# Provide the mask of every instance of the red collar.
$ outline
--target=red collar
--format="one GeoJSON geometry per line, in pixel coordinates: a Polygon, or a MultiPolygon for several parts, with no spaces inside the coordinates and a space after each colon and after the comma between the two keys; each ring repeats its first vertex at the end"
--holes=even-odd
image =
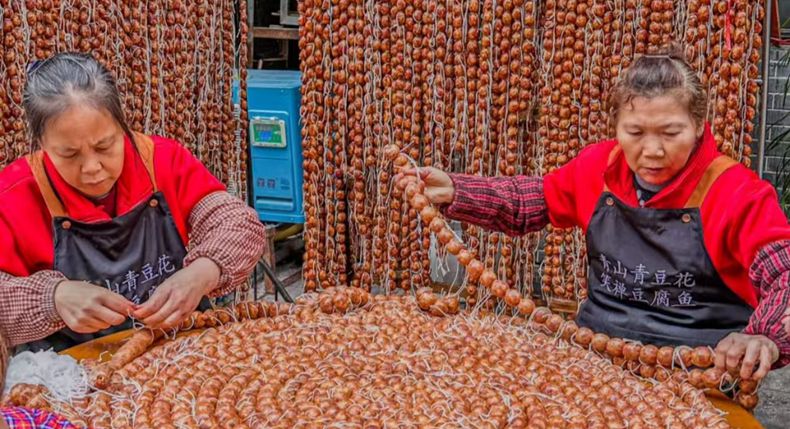
{"type": "MultiPolygon", "coordinates": [[[[124,163],[121,175],[114,186],[117,193],[117,201],[116,212],[118,216],[126,213],[153,194],[153,187],[149,176],[140,156],[128,137],[125,140],[124,163]]],[[[100,207],[66,182],[55,168],[48,156],[44,153],[44,166],[54,188],[61,200],[70,218],[78,221],[92,223],[107,221],[111,220],[111,216],[100,207]]]]}
{"type": "Polygon", "coordinates": [[[100,209],[108,214],[112,217],[116,216],[117,196],[117,191],[114,185],[110,192],[105,196],[101,198],[92,200],[100,209]]]}
{"type": "MultiPolygon", "coordinates": [[[[709,124],[706,123],[699,145],[692,154],[683,170],[664,188],[645,204],[645,207],[670,209],[684,207],[706,169],[713,160],[721,154],[717,149],[709,124]]],[[[637,197],[633,177],[633,173],[626,161],[621,150],[615,158],[607,167],[604,173],[604,179],[611,192],[627,204],[638,207],[637,197]]]]}

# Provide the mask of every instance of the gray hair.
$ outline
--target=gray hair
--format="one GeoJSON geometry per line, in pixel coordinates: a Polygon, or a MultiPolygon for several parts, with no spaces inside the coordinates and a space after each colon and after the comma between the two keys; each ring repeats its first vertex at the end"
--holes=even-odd
{"type": "Polygon", "coordinates": [[[125,119],[119,91],[112,73],[92,56],[84,53],[66,52],[56,54],[46,59],[35,62],[28,67],[27,78],[23,94],[23,104],[31,143],[38,145],[48,122],[64,112],[70,107],[79,104],[87,104],[94,108],[108,111],[127,136],[132,140],[132,133],[125,119]]]}
{"type": "Polygon", "coordinates": [[[620,76],[610,94],[610,111],[616,122],[621,106],[631,103],[634,97],[643,97],[650,98],[663,95],[672,95],[678,98],[680,102],[684,104],[697,126],[703,126],[707,115],[708,97],[705,89],[693,68],[686,59],[682,46],[675,42],[670,42],[656,54],[639,56],[620,76]]]}

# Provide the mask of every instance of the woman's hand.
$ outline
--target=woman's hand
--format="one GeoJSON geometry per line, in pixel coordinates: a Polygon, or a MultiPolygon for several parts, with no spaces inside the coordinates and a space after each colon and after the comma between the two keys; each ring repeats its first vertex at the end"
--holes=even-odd
{"type": "Polygon", "coordinates": [[[214,290],[219,282],[220,270],[216,263],[207,258],[198,258],[193,263],[177,272],[160,285],[149,299],[131,314],[150,328],[157,328],[166,329],[179,325],[191,312],[196,309],[202,297],[214,290]]]}
{"type": "Polygon", "coordinates": [[[777,345],[767,337],[760,335],[750,335],[733,332],[720,341],[715,350],[715,367],[738,375],[743,379],[761,380],[769,371],[774,362],[779,359],[779,351],[777,345]],[[759,365],[757,371],[753,371],[756,365],[759,365]]]}
{"type": "MultiPolygon", "coordinates": [[[[419,170],[419,178],[425,185],[424,194],[432,204],[449,204],[453,202],[454,196],[454,185],[449,175],[443,171],[433,167],[421,167],[419,170]]],[[[408,178],[416,178],[418,173],[418,169],[410,168],[400,171],[396,177],[396,183],[400,188],[405,188],[409,181],[414,180],[408,178]]]]}
{"type": "Polygon", "coordinates": [[[134,304],[122,296],[105,288],[81,281],[63,281],[55,288],[55,306],[57,312],[68,327],[78,333],[88,334],[122,324],[134,309],[134,304]]]}

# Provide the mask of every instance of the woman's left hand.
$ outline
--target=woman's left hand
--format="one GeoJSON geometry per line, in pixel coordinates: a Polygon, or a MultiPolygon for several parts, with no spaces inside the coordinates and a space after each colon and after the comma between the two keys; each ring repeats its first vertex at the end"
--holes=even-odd
{"type": "Polygon", "coordinates": [[[761,380],[769,371],[774,362],[779,359],[779,350],[776,344],[766,336],[760,335],[750,335],[733,332],[720,341],[715,349],[715,366],[734,374],[739,374],[741,379],[761,380]],[[759,365],[757,371],[753,371],[756,365],[759,365]]]}
{"type": "Polygon", "coordinates": [[[181,323],[190,313],[196,309],[202,297],[208,294],[217,286],[220,276],[220,270],[216,263],[206,258],[198,258],[193,263],[177,272],[160,285],[151,297],[131,314],[150,328],[158,328],[165,329],[174,327],[181,323]]]}

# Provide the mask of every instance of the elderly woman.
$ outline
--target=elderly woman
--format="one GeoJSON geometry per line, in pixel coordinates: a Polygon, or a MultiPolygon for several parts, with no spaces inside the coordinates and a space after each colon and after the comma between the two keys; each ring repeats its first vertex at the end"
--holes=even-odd
{"type": "Polygon", "coordinates": [[[0,174],[0,326],[13,346],[42,339],[29,346],[34,349],[53,347],[56,351],[130,326],[130,316],[151,327],[171,327],[195,309],[204,297],[226,294],[245,280],[263,251],[264,229],[254,212],[242,201],[228,194],[222,184],[189,152],[175,141],[161,137],[150,137],[130,130],[125,120],[120,96],[111,73],[88,54],[61,53],[30,67],[22,100],[33,145],[41,149],[9,165],[0,174]]]}
{"type": "Polygon", "coordinates": [[[487,178],[445,173],[435,168],[419,169],[429,201],[440,206],[448,217],[515,235],[542,229],[549,223],[557,227],[581,227],[585,233],[589,263],[588,299],[580,305],[577,322],[598,332],[657,345],[708,345],[716,348],[716,366],[739,372],[741,377],[760,379],[780,357],[779,366],[790,362],[790,342],[781,321],[790,296],[790,227],[779,205],[774,189],[744,166],[721,154],[705,120],[708,97],[694,71],[675,49],[669,49],[663,54],[640,57],[623,73],[612,92],[612,112],[617,138],[587,146],[573,161],[542,178],[522,176],[487,178]]]}

